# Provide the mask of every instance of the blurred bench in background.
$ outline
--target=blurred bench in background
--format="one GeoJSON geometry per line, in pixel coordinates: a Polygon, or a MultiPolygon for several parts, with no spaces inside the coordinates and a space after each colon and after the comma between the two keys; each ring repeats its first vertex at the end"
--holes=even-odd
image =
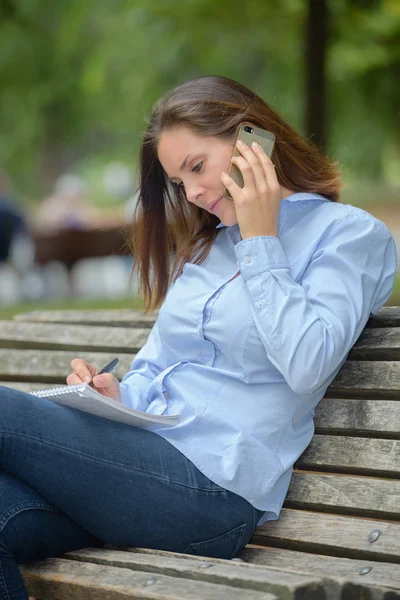
{"type": "Polygon", "coordinates": [[[113,255],[130,255],[130,251],[128,243],[130,235],[130,231],[129,227],[114,226],[106,228],[74,230],[63,230],[46,234],[42,232],[33,232],[33,240],[36,247],[35,261],[37,264],[44,265],[51,261],[59,261],[65,264],[69,270],[79,260],[83,258],[99,257],[113,255]]]}

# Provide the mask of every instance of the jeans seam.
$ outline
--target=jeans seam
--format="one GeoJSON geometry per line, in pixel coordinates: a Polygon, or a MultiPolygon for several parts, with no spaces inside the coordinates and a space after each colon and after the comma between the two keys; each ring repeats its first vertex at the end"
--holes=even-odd
{"type": "Polygon", "coordinates": [[[245,523],[239,527],[245,528],[243,529],[242,530],[242,534],[237,541],[236,547],[235,548],[230,559],[231,559],[237,555],[240,549],[243,545],[243,542],[245,538],[246,533],[246,529],[247,527],[245,523]]]}
{"type": "Polygon", "coordinates": [[[7,512],[6,512],[0,522],[0,532],[2,532],[4,528],[7,524],[9,520],[18,514],[27,510],[46,510],[52,512],[60,512],[56,507],[53,508],[47,504],[43,502],[30,502],[28,503],[22,503],[14,507],[7,512]]]}
{"type": "MultiPolygon", "coordinates": [[[[97,462],[122,468],[127,469],[128,471],[141,473],[146,475],[150,475],[161,480],[193,490],[214,493],[222,493],[227,491],[224,488],[218,489],[203,488],[198,486],[192,486],[182,482],[169,479],[164,476],[139,469],[134,467],[104,459],[99,459],[98,457],[85,454],[81,452],[61,446],[52,442],[44,441],[22,433],[8,432],[0,432],[10,436],[21,436],[44,445],[56,448],[97,462]]],[[[190,463],[189,459],[187,459],[190,463]]]]}
{"type": "Polygon", "coordinates": [[[4,573],[2,565],[0,559],[0,593],[3,589],[7,596],[7,600],[11,600],[8,590],[4,573]]]}

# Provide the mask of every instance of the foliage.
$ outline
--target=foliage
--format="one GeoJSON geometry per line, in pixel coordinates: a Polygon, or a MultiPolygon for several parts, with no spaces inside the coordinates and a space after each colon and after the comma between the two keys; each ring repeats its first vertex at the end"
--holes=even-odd
{"type": "MultiPolygon", "coordinates": [[[[34,195],[43,192],[64,169],[78,166],[95,155],[106,161],[121,157],[130,162],[135,159],[146,120],[156,99],[173,86],[187,79],[206,74],[220,74],[238,80],[260,94],[303,133],[304,93],[304,34],[307,3],[299,0],[232,2],[228,5],[214,0],[188,0],[178,5],[172,0],[115,0],[111,3],[88,0],[0,0],[0,75],[2,86],[0,101],[0,160],[19,184],[21,191],[34,195]]],[[[395,179],[400,158],[400,115],[398,102],[400,79],[400,9],[397,0],[368,1],[330,0],[330,32],[327,62],[329,126],[329,153],[347,166],[348,176],[395,179]]]]}

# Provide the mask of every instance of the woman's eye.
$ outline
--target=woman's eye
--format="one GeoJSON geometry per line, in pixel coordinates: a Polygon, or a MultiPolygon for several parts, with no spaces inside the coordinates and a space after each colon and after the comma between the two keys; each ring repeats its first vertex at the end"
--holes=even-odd
{"type": "MultiPolygon", "coordinates": [[[[202,161],[196,165],[192,170],[192,172],[199,172],[201,169],[204,161],[202,161]]],[[[172,182],[174,186],[179,189],[184,189],[184,185],[183,182],[179,183],[172,182]]]]}
{"type": "Polygon", "coordinates": [[[202,161],[196,165],[192,170],[193,173],[195,171],[198,172],[200,171],[204,161],[202,161]]]}

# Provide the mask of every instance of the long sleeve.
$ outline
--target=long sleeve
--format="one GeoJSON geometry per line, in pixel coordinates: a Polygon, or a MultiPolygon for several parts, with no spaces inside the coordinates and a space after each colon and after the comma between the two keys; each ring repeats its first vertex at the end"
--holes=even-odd
{"type": "Polygon", "coordinates": [[[299,282],[294,281],[285,252],[278,237],[262,236],[242,240],[234,247],[250,302],[250,308],[253,319],[269,359],[281,373],[294,393],[309,394],[330,383],[366,324],[371,312],[376,312],[391,295],[396,273],[396,250],[394,240],[385,224],[375,219],[348,216],[333,222],[317,246],[299,282]]]}
{"type": "Polygon", "coordinates": [[[121,392],[121,402],[130,407],[139,410],[146,411],[150,403],[148,396],[148,391],[151,384],[157,375],[165,369],[165,360],[162,350],[162,345],[159,334],[158,322],[156,321],[145,344],[135,356],[129,371],[122,379],[120,388],[121,392]]]}

